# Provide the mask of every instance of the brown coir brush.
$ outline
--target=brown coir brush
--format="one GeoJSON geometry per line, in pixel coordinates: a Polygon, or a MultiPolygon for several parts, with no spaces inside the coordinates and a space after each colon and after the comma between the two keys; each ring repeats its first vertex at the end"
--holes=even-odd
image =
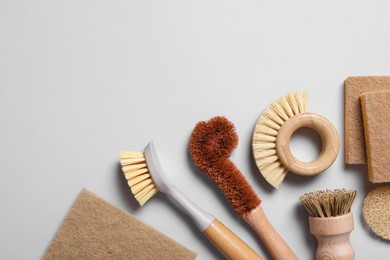
{"type": "Polygon", "coordinates": [[[338,189],[334,190],[326,190],[307,193],[300,197],[300,201],[309,213],[310,232],[318,239],[318,247],[316,253],[316,259],[346,259],[344,260],[354,259],[355,253],[349,239],[350,234],[354,228],[353,218],[351,210],[351,207],[357,195],[357,191],[353,190],[338,189]]]}
{"type": "Polygon", "coordinates": [[[278,259],[297,259],[295,254],[272,226],[265,215],[260,205],[261,200],[256,194],[241,172],[229,158],[232,152],[238,146],[238,137],[234,125],[224,117],[217,116],[207,121],[199,122],[194,129],[190,139],[189,150],[194,164],[211,179],[214,180],[220,190],[222,191],[237,213],[241,215],[252,228],[254,229],[269,251],[273,258],[278,259]]]}

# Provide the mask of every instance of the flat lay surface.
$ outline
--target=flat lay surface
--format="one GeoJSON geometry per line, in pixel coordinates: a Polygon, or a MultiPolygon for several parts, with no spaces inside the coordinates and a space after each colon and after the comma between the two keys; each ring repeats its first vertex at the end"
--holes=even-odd
{"type": "MultiPolygon", "coordinates": [[[[235,126],[239,139],[230,159],[241,171],[262,201],[261,205],[270,222],[300,259],[314,259],[317,241],[310,233],[308,215],[298,198],[305,193],[325,189],[356,189],[358,194],[352,209],[355,227],[350,237],[357,259],[387,259],[390,252],[390,243],[374,235],[362,217],[363,201],[369,190],[380,186],[368,182],[367,165],[344,165],[344,81],[348,76],[390,75],[390,1],[273,2],[269,1],[49,1],[1,0],[0,6],[0,144],[1,180],[0,193],[0,259],[38,259],[42,257],[81,190],[85,188],[195,252],[198,259],[219,259],[224,258],[197,229],[189,217],[163,194],[158,193],[140,209],[126,182],[119,163],[120,151],[142,151],[149,141],[153,141],[167,178],[196,204],[216,217],[265,259],[271,258],[252,229],[234,210],[214,183],[194,166],[188,150],[190,136],[197,122],[207,120],[215,116],[226,116],[235,126]],[[280,97],[299,90],[308,91],[308,111],[322,115],[333,123],[340,136],[340,152],[334,164],[324,172],[314,177],[306,177],[288,173],[278,190],[274,189],[259,172],[252,156],[252,135],[257,119],[265,108],[280,97]]],[[[290,143],[293,154],[304,161],[313,161],[320,150],[319,136],[308,130],[297,130],[290,143]]]]}

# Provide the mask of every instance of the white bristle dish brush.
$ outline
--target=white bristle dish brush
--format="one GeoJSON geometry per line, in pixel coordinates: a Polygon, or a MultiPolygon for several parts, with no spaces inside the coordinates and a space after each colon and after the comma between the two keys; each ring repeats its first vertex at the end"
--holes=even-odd
{"type": "Polygon", "coordinates": [[[285,177],[289,171],[305,176],[309,176],[317,174],[327,169],[335,160],[339,151],[339,137],[337,131],[331,122],[322,116],[317,114],[307,112],[307,92],[303,91],[298,91],[287,95],[278,99],[267,108],[265,110],[257,120],[252,139],[252,149],[254,158],[259,169],[264,178],[275,188],[279,188],[285,177]],[[303,162],[296,159],[293,155],[289,147],[290,140],[295,131],[303,127],[307,127],[312,129],[318,133],[322,142],[322,149],[317,159],[312,162],[303,162]]]}
{"type": "Polygon", "coordinates": [[[200,230],[215,246],[227,259],[262,259],[259,255],[244,242],[212,215],[201,209],[185,196],[175,187],[167,181],[159,162],[152,141],[145,147],[144,152],[121,152],[121,157],[120,161],[125,177],[132,192],[139,203],[142,206],[159,191],[166,194],[176,202],[192,219],[200,230]]]}

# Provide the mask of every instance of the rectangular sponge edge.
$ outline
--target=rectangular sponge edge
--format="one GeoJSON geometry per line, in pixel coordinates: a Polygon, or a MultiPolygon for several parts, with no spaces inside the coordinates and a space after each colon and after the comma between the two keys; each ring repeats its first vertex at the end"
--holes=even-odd
{"type": "Polygon", "coordinates": [[[390,172],[388,168],[390,164],[389,147],[390,149],[390,90],[385,91],[377,91],[364,93],[360,96],[364,129],[364,133],[366,146],[366,151],[368,167],[368,178],[370,182],[377,183],[390,182],[390,172]]]}
{"type": "Polygon", "coordinates": [[[346,78],[344,87],[345,93],[345,159],[345,164],[366,164],[365,146],[363,128],[361,108],[360,99],[360,95],[369,91],[375,91],[390,90],[390,76],[355,76],[346,78]]]}

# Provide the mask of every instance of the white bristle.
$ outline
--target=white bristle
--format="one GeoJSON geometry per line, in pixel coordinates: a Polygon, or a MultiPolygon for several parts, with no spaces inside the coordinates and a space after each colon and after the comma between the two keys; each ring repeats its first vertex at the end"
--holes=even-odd
{"type": "Polygon", "coordinates": [[[268,149],[275,148],[275,146],[276,146],[274,142],[261,142],[263,143],[259,143],[253,144],[253,149],[256,150],[261,149],[259,150],[268,149]]]}
{"type": "Polygon", "coordinates": [[[294,100],[296,101],[299,108],[299,112],[302,113],[307,112],[307,92],[305,91],[299,91],[301,92],[297,92],[294,94],[295,98],[294,100]]]}
{"type": "Polygon", "coordinates": [[[285,121],[280,117],[279,116],[272,107],[269,107],[269,108],[265,110],[262,116],[265,119],[261,120],[265,122],[262,124],[267,124],[269,120],[279,125],[282,125],[285,121]]]}
{"type": "Polygon", "coordinates": [[[282,97],[280,101],[281,105],[285,112],[289,119],[290,118],[294,115],[294,114],[292,109],[289,103],[287,98],[286,97],[282,97]]]}
{"type": "Polygon", "coordinates": [[[300,112],[301,114],[300,109],[297,102],[296,101],[296,95],[289,95],[288,94],[287,99],[291,107],[294,114],[295,115],[299,114],[300,112]]]}
{"type": "Polygon", "coordinates": [[[277,131],[279,130],[281,126],[276,122],[269,118],[266,118],[268,119],[263,121],[264,125],[273,129],[277,131]]]}
{"type": "Polygon", "coordinates": [[[278,133],[278,131],[272,128],[265,125],[256,125],[256,127],[255,131],[260,132],[267,135],[272,136],[276,136],[278,133]]]}
{"type": "Polygon", "coordinates": [[[124,172],[126,172],[139,169],[146,168],[146,163],[137,163],[139,164],[126,165],[125,164],[122,168],[124,172]]]}
{"type": "Polygon", "coordinates": [[[143,158],[144,160],[144,156],[143,152],[139,152],[129,151],[127,152],[121,152],[121,159],[130,158],[143,158]]]}
{"type": "Polygon", "coordinates": [[[267,166],[267,165],[279,160],[277,156],[278,155],[273,155],[271,156],[265,157],[260,160],[256,160],[256,163],[257,165],[260,169],[266,166],[267,166]]]}
{"type": "Polygon", "coordinates": [[[255,160],[256,159],[267,157],[274,155],[276,155],[276,150],[274,149],[261,149],[261,150],[256,152],[255,156],[255,160]]]}
{"type": "Polygon", "coordinates": [[[153,183],[151,179],[147,179],[143,181],[136,184],[131,185],[131,182],[130,184],[128,180],[128,184],[132,191],[134,195],[138,194],[141,191],[148,186],[148,185],[153,183]]]}
{"type": "Polygon", "coordinates": [[[143,158],[126,158],[128,159],[124,159],[120,160],[122,166],[128,165],[132,165],[135,164],[145,162],[145,159],[143,158]]]}
{"type": "Polygon", "coordinates": [[[287,120],[288,120],[289,117],[288,116],[285,112],[281,103],[280,102],[276,102],[272,104],[271,107],[275,112],[283,121],[283,123],[287,120]]]}
{"type": "Polygon", "coordinates": [[[260,133],[258,134],[256,133],[253,138],[255,141],[262,142],[274,142],[276,141],[276,137],[275,136],[271,136],[266,134],[260,134],[260,133]]]}
{"type": "Polygon", "coordinates": [[[268,107],[259,118],[256,124],[253,136],[252,146],[253,150],[253,154],[261,173],[270,184],[276,188],[280,186],[284,179],[288,171],[288,169],[282,164],[277,156],[276,147],[276,138],[280,128],[289,118],[302,113],[307,112],[307,91],[299,91],[297,92],[291,93],[286,96],[280,98],[268,107]]]}
{"type": "Polygon", "coordinates": [[[159,191],[153,182],[153,181],[148,170],[143,152],[121,152],[120,156],[120,161],[124,175],[131,190],[134,196],[137,200],[142,207],[153,195],[154,195],[159,191]]]}
{"type": "Polygon", "coordinates": [[[140,174],[145,174],[147,176],[145,173],[148,173],[148,169],[146,168],[142,168],[140,169],[128,171],[123,171],[126,179],[130,181],[133,181],[134,183],[134,179],[138,178],[143,175],[140,174]]]}
{"type": "Polygon", "coordinates": [[[259,168],[262,170],[265,170],[266,172],[270,172],[275,170],[279,168],[283,168],[284,167],[280,162],[276,160],[271,163],[265,165],[259,168]]]}

